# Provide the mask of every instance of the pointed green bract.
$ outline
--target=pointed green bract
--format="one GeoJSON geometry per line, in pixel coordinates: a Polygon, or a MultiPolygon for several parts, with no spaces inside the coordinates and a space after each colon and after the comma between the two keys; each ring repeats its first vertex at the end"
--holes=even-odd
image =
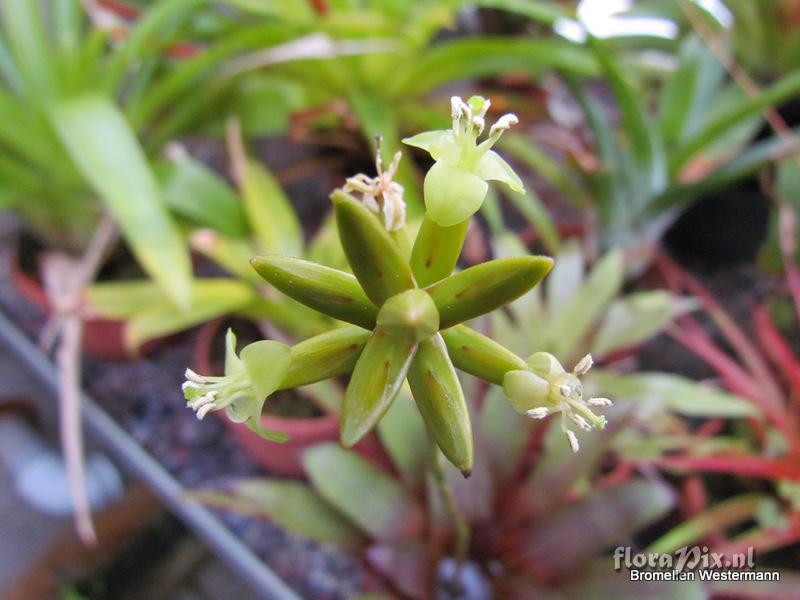
{"type": "Polygon", "coordinates": [[[459,380],[447,353],[447,349],[441,335],[437,334],[420,343],[408,372],[408,380],[414,397],[428,428],[442,452],[462,472],[471,472],[473,460],[473,442],[470,416],[459,380]]]}
{"type": "Polygon", "coordinates": [[[357,326],[349,326],[318,335],[295,345],[291,349],[291,363],[280,387],[286,389],[307,385],[326,379],[340,376],[352,371],[367,341],[372,333],[357,326]]]}
{"type": "Polygon", "coordinates": [[[344,447],[351,447],[372,429],[387,410],[401,388],[417,346],[415,342],[407,339],[394,337],[381,327],[377,327],[365,347],[359,358],[348,386],[343,403],[341,422],[341,442],[344,447]]]}
{"type": "Polygon", "coordinates": [[[469,220],[465,219],[457,224],[449,227],[444,227],[433,221],[430,217],[426,216],[423,221],[414,243],[410,262],[413,274],[419,286],[424,287],[443,279],[451,274],[457,263],[469,225],[469,220]]]}
{"type": "Polygon", "coordinates": [[[285,256],[270,255],[254,258],[251,263],[255,269],[265,280],[290,297],[307,306],[334,318],[367,328],[374,327],[377,309],[364,293],[355,277],[347,273],[304,260],[285,256]]]}
{"type": "Polygon", "coordinates": [[[444,329],[492,311],[520,297],[543,279],[552,268],[553,262],[549,257],[535,256],[496,259],[469,268],[427,288],[440,313],[440,328],[444,329]]]}
{"type": "Polygon", "coordinates": [[[337,192],[332,196],[334,203],[339,235],[349,263],[355,276],[372,302],[379,306],[390,297],[403,291],[416,287],[409,265],[396,244],[376,216],[354,198],[342,192],[337,192]]]}
{"type": "Polygon", "coordinates": [[[443,339],[446,343],[449,355],[455,367],[472,375],[498,385],[502,385],[505,374],[512,370],[524,370],[529,368],[524,360],[490,338],[464,325],[460,325],[441,332],[443,339]]]}

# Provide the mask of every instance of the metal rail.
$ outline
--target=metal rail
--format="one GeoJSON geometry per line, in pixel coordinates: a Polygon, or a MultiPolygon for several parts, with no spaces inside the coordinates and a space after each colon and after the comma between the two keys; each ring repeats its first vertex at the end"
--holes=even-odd
{"type": "MultiPolygon", "coordinates": [[[[231,569],[237,573],[250,585],[257,596],[269,600],[302,600],[276,574],[259,559],[215,516],[202,505],[185,497],[183,487],[96,403],[84,393],[81,398],[83,418],[87,430],[99,444],[110,452],[123,468],[149,486],[165,505],[207,544],[231,569]]],[[[59,385],[55,367],[39,349],[0,312],[0,343],[20,360],[36,379],[55,397],[59,385]]]]}

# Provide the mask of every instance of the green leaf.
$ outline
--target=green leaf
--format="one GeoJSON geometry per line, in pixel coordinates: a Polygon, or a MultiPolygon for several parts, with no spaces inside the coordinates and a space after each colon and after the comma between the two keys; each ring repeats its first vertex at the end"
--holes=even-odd
{"type": "Polygon", "coordinates": [[[378,433],[382,444],[391,458],[393,464],[405,482],[411,489],[420,490],[424,482],[427,465],[429,442],[425,424],[414,402],[405,391],[401,391],[377,426],[378,433]]]}
{"type": "Polygon", "coordinates": [[[557,306],[551,306],[548,326],[553,333],[553,354],[566,359],[578,351],[578,346],[584,339],[596,321],[605,311],[609,303],[619,291],[623,283],[624,271],[623,257],[621,251],[612,251],[602,258],[595,266],[583,285],[572,296],[569,301],[557,306]]]}
{"type": "Polygon", "coordinates": [[[486,395],[479,418],[480,429],[486,442],[486,449],[491,466],[491,471],[501,483],[508,482],[514,476],[524,449],[528,440],[532,421],[521,417],[511,406],[500,388],[492,386],[486,395]]]}
{"type": "Polygon", "coordinates": [[[573,16],[570,10],[558,3],[554,3],[548,0],[477,0],[476,5],[481,7],[499,9],[528,18],[546,25],[553,25],[558,19],[573,16]]]}
{"type": "Polygon", "coordinates": [[[281,388],[293,388],[340,376],[351,372],[372,333],[357,326],[348,326],[314,336],[291,347],[292,358],[290,368],[281,384],[281,388]]]}
{"type": "Polygon", "coordinates": [[[386,331],[379,327],[376,328],[358,360],[347,388],[343,404],[341,422],[341,444],[347,448],[352,447],[374,427],[389,407],[401,388],[418,345],[411,340],[390,336],[386,331]]]}
{"type": "Polygon", "coordinates": [[[469,220],[464,220],[457,224],[449,227],[440,226],[426,215],[423,220],[413,246],[410,262],[413,274],[419,286],[424,287],[436,282],[450,275],[455,267],[461,252],[464,241],[469,225],[469,220]]]}
{"type": "Polygon", "coordinates": [[[378,310],[367,297],[355,277],[347,273],[297,258],[273,255],[257,257],[251,260],[254,269],[267,281],[279,290],[300,303],[334,318],[371,329],[375,324],[378,310]]]}
{"type": "Polygon", "coordinates": [[[376,540],[387,541],[413,537],[420,534],[424,525],[424,513],[416,501],[408,495],[399,482],[355,453],[343,449],[333,444],[322,444],[307,450],[303,458],[304,466],[311,482],[321,496],[376,540]]]}
{"type": "Polygon", "coordinates": [[[250,226],[253,230],[261,247],[268,253],[278,253],[291,256],[299,256],[302,251],[303,236],[299,221],[291,203],[276,179],[265,167],[249,159],[244,162],[241,186],[245,210],[250,226]]]}
{"type": "Polygon", "coordinates": [[[324,500],[307,484],[302,482],[261,479],[246,479],[235,482],[231,494],[200,492],[192,495],[193,499],[197,499],[208,504],[268,518],[281,527],[297,535],[337,546],[346,550],[356,552],[362,550],[366,543],[365,536],[345,517],[324,500]]]}
{"type": "Polygon", "coordinates": [[[724,68],[704,42],[697,35],[689,35],[681,44],[678,58],[679,62],[677,68],[666,78],[660,101],[660,127],[661,135],[666,144],[679,143],[685,140],[687,136],[701,125],[722,82],[725,74],[724,68]]]}
{"type": "Polygon", "coordinates": [[[252,287],[240,281],[220,278],[194,280],[191,287],[192,301],[188,308],[177,307],[156,284],[148,281],[126,281],[95,284],[87,289],[87,298],[92,309],[105,318],[126,320],[124,336],[126,347],[136,349],[149,340],[165,336],[188,328],[218,316],[234,313],[246,307],[258,299],[258,295],[252,287]]]}
{"type": "Polygon", "coordinates": [[[420,60],[410,61],[406,69],[398,73],[392,87],[392,94],[396,97],[407,95],[421,95],[450,82],[466,79],[471,79],[511,72],[536,73],[548,68],[559,68],[571,72],[589,75],[597,74],[597,66],[591,55],[584,49],[566,41],[550,38],[533,39],[527,38],[508,38],[481,36],[477,38],[462,38],[437,45],[421,56],[420,60]]]}
{"type": "Polygon", "coordinates": [[[677,375],[662,373],[640,373],[629,375],[622,375],[600,370],[591,372],[590,381],[605,394],[614,398],[628,398],[641,403],[648,401],[663,410],[670,410],[687,416],[700,417],[715,417],[732,418],[755,417],[759,414],[754,405],[745,399],[677,375]]]}
{"type": "Polygon", "coordinates": [[[56,102],[50,112],[50,118],[61,141],[75,164],[109,208],[142,267],[169,295],[176,304],[185,307],[190,304],[191,284],[191,268],[187,249],[168,212],[156,180],[134,135],[121,112],[108,98],[90,95],[56,102]]]}
{"type": "Polygon", "coordinates": [[[59,83],[58,76],[54,62],[55,50],[48,41],[48,33],[41,3],[28,0],[3,0],[1,5],[5,36],[8,41],[9,49],[14,57],[18,71],[24,81],[28,98],[35,103],[52,99],[56,94],[59,83]]]}
{"type": "Polygon", "coordinates": [[[520,257],[496,259],[469,268],[426,288],[440,312],[440,328],[444,329],[492,311],[514,300],[527,292],[544,278],[553,267],[552,258],[539,256],[520,257]]]}
{"type": "Polygon", "coordinates": [[[662,141],[659,133],[648,121],[642,105],[642,100],[636,89],[625,79],[621,67],[604,47],[601,41],[593,39],[591,43],[620,109],[624,131],[629,139],[631,154],[634,165],[634,175],[636,179],[636,192],[640,199],[639,205],[653,194],[661,191],[667,183],[667,165],[662,141]]]}
{"type": "Polygon", "coordinates": [[[420,343],[408,372],[408,380],[415,400],[428,428],[437,444],[447,459],[463,473],[471,472],[473,460],[473,440],[471,422],[469,412],[458,377],[448,355],[442,336],[438,333],[431,338],[420,343]]]}
{"type": "Polygon", "coordinates": [[[459,325],[441,332],[443,339],[446,343],[449,355],[455,367],[476,377],[501,386],[505,375],[510,370],[529,369],[525,361],[488,337],[463,325],[459,325]]]}
{"type": "Polygon", "coordinates": [[[676,317],[694,308],[695,303],[686,298],[681,299],[665,291],[656,290],[635,293],[613,301],[607,311],[591,344],[591,352],[599,358],[615,351],[635,346],[644,342],[659,333],[676,317]]]}
{"type": "Polygon", "coordinates": [[[768,106],[778,104],[789,98],[800,91],[800,70],[787,75],[780,80],[753,97],[749,97],[721,111],[676,151],[671,153],[669,162],[670,172],[675,175],[688,160],[724,134],[730,129],[737,126],[742,120],[759,113],[768,106]]]}
{"type": "Polygon", "coordinates": [[[352,270],[366,294],[378,307],[388,298],[403,291],[416,287],[408,264],[397,246],[376,216],[359,202],[350,196],[338,191],[333,197],[340,239],[352,270]]]}
{"type": "Polygon", "coordinates": [[[733,526],[754,518],[759,507],[766,501],[775,500],[768,495],[757,493],[750,493],[736,496],[722,501],[703,511],[699,514],[683,522],[660,537],[645,550],[649,553],[672,553],[680,548],[697,542],[710,533],[720,533],[733,526]]]}
{"type": "Polygon", "coordinates": [[[211,228],[227,236],[238,238],[245,238],[249,232],[243,208],[236,193],[217,175],[200,162],[190,158],[184,158],[164,164],[159,171],[166,203],[175,213],[184,216],[200,226],[211,228]]]}

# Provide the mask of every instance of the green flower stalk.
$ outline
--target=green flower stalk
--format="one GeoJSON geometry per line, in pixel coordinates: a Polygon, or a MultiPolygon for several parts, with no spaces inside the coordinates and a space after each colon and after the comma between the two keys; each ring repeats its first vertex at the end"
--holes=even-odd
{"type": "Polygon", "coordinates": [[[478,138],[484,132],[486,114],[490,105],[490,100],[475,95],[465,103],[461,98],[453,96],[451,100],[452,129],[448,130],[437,130],[425,132],[403,140],[407,144],[428,151],[436,162],[426,175],[424,183],[424,193],[427,215],[440,226],[447,227],[463,222],[475,213],[481,206],[488,190],[487,180],[504,182],[511,190],[520,193],[524,191],[523,183],[513,170],[492,148],[504,132],[518,122],[517,116],[509,113],[502,116],[492,125],[486,138],[479,143],[478,138]]]}
{"type": "Polygon", "coordinates": [[[576,434],[566,426],[568,419],[583,430],[589,431],[593,428],[602,429],[606,426],[606,418],[593,413],[589,406],[602,407],[612,406],[612,402],[605,398],[590,398],[584,401],[582,384],[579,377],[586,374],[593,364],[592,355],[586,355],[579,361],[571,372],[567,372],[553,355],[545,352],[537,352],[530,356],[526,362],[529,369],[511,370],[506,373],[503,380],[503,389],[513,407],[519,412],[535,419],[542,419],[557,412],[561,412],[561,429],[567,438],[573,451],[579,452],[579,445],[576,434]]]}

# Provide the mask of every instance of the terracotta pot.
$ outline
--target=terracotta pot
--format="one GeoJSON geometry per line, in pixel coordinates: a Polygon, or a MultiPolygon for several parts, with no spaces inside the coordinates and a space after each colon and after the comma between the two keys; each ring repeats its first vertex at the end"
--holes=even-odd
{"type": "MultiPolygon", "coordinates": [[[[260,466],[272,473],[288,477],[301,478],[305,476],[302,461],[302,454],[308,449],[321,443],[339,441],[339,415],[329,414],[308,418],[289,418],[266,413],[262,413],[262,424],[267,429],[284,432],[289,436],[289,440],[283,443],[277,443],[265,440],[242,424],[233,423],[221,412],[217,413],[232,431],[237,441],[249,456],[260,466]]],[[[220,366],[212,360],[212,349],[217,342],[222,343],[218,335],[225,319],[217,319],[206,323],[198,331],[195,343],[193,362],[197,373],[208,375],[220,375],[220,366]]],[[[391,461],[374,433],[365,437],[354,449],[362,456],[377,466],[391,471],[393,469],[391,461]]]]}
{"type": "MultiPolygon", "coordinates": [[[[161,345],[160,340],[154,340],[143,345],[138,354],[131,353],[126,347],[124,341],[124,322],[120,320],[113,320],[101,318],[91,318],[84,321],[82,345],[84,352],[96,358],[115,361],[123,361],[143,355],[149,354],[161,345]]],[[[38,278],[25,272],[21,266],[16,251],[11,258],[10,273],[11,279],[21,296],[47,313],[52,312],[42,283],[38,278]]]]}

